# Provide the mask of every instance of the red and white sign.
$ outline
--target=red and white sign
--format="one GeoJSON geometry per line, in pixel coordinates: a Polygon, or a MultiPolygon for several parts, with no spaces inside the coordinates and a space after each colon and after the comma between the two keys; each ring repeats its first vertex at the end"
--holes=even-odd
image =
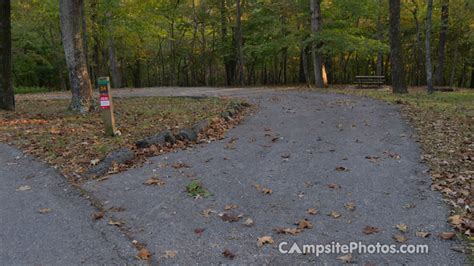
{"type": "Polygon", "coordinates": [[[110,109],[110,103],[109,96],[107,95],[101,95],[100,98],[100,108],[103,109],[110,109]]]}

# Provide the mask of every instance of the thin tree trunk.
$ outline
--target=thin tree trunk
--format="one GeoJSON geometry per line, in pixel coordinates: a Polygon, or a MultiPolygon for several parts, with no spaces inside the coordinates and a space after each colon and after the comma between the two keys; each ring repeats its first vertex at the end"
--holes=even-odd
{"type": "Polygon", "coordinates": [[[427,89],[429,93],[433,93],[434,92],[432,76],[432,72],[431,51],[431,42],[430,37],[431,39],[432,22],[432,18],[433,0],[427,0],[426,28],[425,46],[426,60],[425,66],[426,70],[427,88],[427,89]]]}
{"type": "MultiPolygon", "coordinates": [[[[314,69],[315,80],[315,84],[317,88],[323,88],[324,86],[322,68],[322,56],[319,50],[321,47],[321,42],[313,42],[312,49],[312,53],[314,69]]],[[[322,24],[321,12],[320,7],[321,0],[310,0],[311,7],[310,5],[311,11],[311,29],[313,36],[318,36],[321,30],[322,24]]]]}
{"type": "Polygon", "coordinates": [[[240,86],[244,85],[244,66],[243,45],[242,27],[241,22],[241,0],[236,0],[236,30],[235,34],[236,44],[237,59],[236,68],[236,81],[240,86]]]}
{"type": "MultiPolygon", "coordinates": [[[[383,34],[384,26],[382,20],[382,12],[383,0],[379,0],[379,6],[377,22],[377,40],[381,42],[382,44],[383,40],[383,34]]],[[[379,51],[377,54],[376,73],[377,76],[382,76],[383,74],[383,59],[384,55],[382,51],[379,51]]]]}
{"type": "Polygon", "coordinates": [[[438,63],[435,74],[435,84],[440,86],[444,85],[444,75],[445,55],[445,51],[447,36],[449,17],[449,0],[442,0],[441,17],[441,27],[439,40],[438,55],[438,63]]]}
{"type": "Polygon", "coordinates": [[[0,3],[0,72],[0,108],[7,110],[15,110],[15,102],[13,86],[12,75],[12,64],[11,33],[11,5],[10,0],[2,0],[0,3]]]}
{"type": "Polygon", "coordinates": [[[120,70],[120,67],[116,57],[116,53],[115,42],[112,35],[112,28],[111,23],[112,15],[110,11],[107,14],[106,22],[106,26],[108,30],[108,35],[107,40],[108,50],[109,62],[110,72],[112,80],[112,86],[115,88],[121,88],[122,86],[122,78],[120,70]]]}
{"type": "Polygon", "coordinates": [[[60,8],[61,30],[66,61],[68,66],[72,95],[70,109],[82,113],[86,113],[90,111],[92,107],[92,88],[87,67],[81,30],[81,4],[82,0],[60,0],[60,8]]]}
{"type": "Polygon", "coordinates": [[[415,6],[413,10],[412,9],[412,14],[415,22],[416,34],[416,49],[414,49],[415,53],[414,52],[415,64],[415,71],[411,74],[415,75],[415,84],[420,86],[420,82],[422,78],[421,75],[423,62],[422,49],[422,35],[418,18],[418,5],[416,1],[417,0],[412,0],[412,2],[415,6]]]}
{"type": "Polygon", "coordinates": [[[407,93],[407,88],[405,78],[405,71],[404,67],[402,50],[400,37],[400,0],[389,0],[390,18],[390,49],[392,80],[392,88],[394,93],[407,93]]]}
{"type": "Polygon", "coordinates": [[[451,72],[450,76],[449,85],[450,87],[454,87],[455,85],[455,81],[454,81],[456,70],[456,66],[458,62],[458,43],[456,43],[455,46],[454,50],[454,54],[451,68],[451,72]]]}

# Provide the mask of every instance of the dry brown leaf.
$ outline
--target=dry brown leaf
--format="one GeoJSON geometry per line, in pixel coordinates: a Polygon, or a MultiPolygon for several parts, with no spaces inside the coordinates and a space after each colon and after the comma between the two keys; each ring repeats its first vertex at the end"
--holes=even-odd
{"type": "Polygon", "coordinates": [[[157,185],[162,186],[166,184],[166,182],[160,179],[155,177],[152,177],[148,179],[142,184],[153,186],[153,185],[157,185]]]}
{"type": "Polygon", "coordinates": [[[439,234],[439,237],[444,240],[449,240],[453,239],[456,235],[456,233],[454,232],[443,232],[439,234]]]}
{"type": "Polygon", "coordinates": [[[194,231],[194,233],[198,234],[202,234],[205,230],[205,228],[196,228],[194,231]]]}
{"type": "Polygon", "coordinates": [[[51,209],[49,208],[43,208],[38,211],[38,212],[42,214],[45,214],[51,212],[51,209]]]}
{"type": "Polygon", "coordinates": [[[120,226],[124,223],[121,221],[115,221],[111,219],[112,220],[109,220],[108,224],[110,225],[119,226],[120,226]]]}
{"type": "Polygon", "coordinates": [[[346,203],[344,206],[347,210],[352,211],[353,211],[357,208],[356,207],[354,202],[348,202],[350,203],[346,203]]]}
{"type": "Polygon", "coordinates": [[[224,256],[225,257],[232,260],[233,259],[234,259],[236,255],[230,251],[226,249],[226,251],[225,249],[223,253],[222,253],[224,256]]]}
{"type": "Polygon", "coordinates": [[[306,219],[303,219],[299,220],[296,224],[298,227],[298,229],[309,229],[313,228],[313,224],[308,220],[306,219]]]}
{"type": "Polygon", "coordinates": [[[27,191],[31,190],[31,186],[27,185],[21,185],[23,186],[19,186],[16,190],[17,191],[22,191],[20,192],[27,191]]]}
{"type": "Polygon", "coordinates": [[[400,235],[394,235],[393,238],[396,242],[401,243],[403,243],[407,241],[408,240],[407,237],[400,235]]]}
{"type": "Polygon", "coordinates": [[[239,216],[231,214],[225,213],[221,216],[221,218],[223,221],[234,222],[239,221],[241,218],[240,214],[239,216]]]}
{"type": "Polygon", "coordinates": [[[266,195],[268,195],[272,194],[273,191],[270,189],[266,188],[262,188],[261,192],[266,195]]]}
{"type": "Polygon", "coordinates": [[[98,211],[100,212],[96,212],[92,214],[92,219],[94,220],[98,220],[103,218],[104,216],[104,212],[102,211],[98,211]]]}
{"type": "Polygon", "coordinates": [[[185,168],[190,168],[190,166],[185,163],[184,163],[180,161],[179,161],[175,163],[171,166],[176,169],[185,168]]]}
{"type": "Polygon", "coordinates": [[[337,190],[340,189],[340,185],[339,185],[335,183],[331,183],[327,185],[329,188],[337,190]]]}
{"type": "Polygon", "coordinates": [[[418,231],[414,234],[418,237],[425,238],[429,236],[430,234],[429,232],[419,231],[418,231]]]}
{"type": "Polygon", "coordinates": [[[335,169],[336,171],[345,172],[349,171],[349,169],[345,167],[341,166],[337,166],[335,169]]]}
{"type": "Polygon", "coordinates": [[[363,233],[368,235],[369,234],[377,233],[380,232],[380,229],[376,227],[370,226],[366,226],[365,228],[364,226],[363,233]]]}
{"type": "Polygon", "coordinates": [[[310,215],[314,215],[318,214],[318,210],[314,208],[308,208],[306,211],[306,213],[310,215]]]}
{"type": "Polygon", "coordinates": [[[230,205],[226,205],[224,208],[224,210],[229,210],[238,208],[238,205],[232,204],[228,204],[230,205]]]}
{"type": "Polygon", "coordinates": [[[254,225],[254,221],[250,218],[248,218],[244,221],[243,225],[244,223],[244,225],[249,227],[254,225]]]}
{"type": "Polygon", "coordinates": [[[335,219],[337,219],[341,217],[342,216],[339,212],[335,211],[331,211],[329,214],[329,216],[330,216],[335,219]]]}
{"type": "Polygon", "coordinates": [[[169,250],[165,251],[165,252],[164,256],[162,256],[163,258],[170,259],[176,258],[177,254],[177,251],[173,250],[169,250]]]}
{"type": "Polygon", "coordinates": [[[401,223],[402,224],[397,224],[396,227],[398,230],[404,233],[407,232],[408,228],[409,227],[405,224],[401,223]]]}
{"type": "Polygon", "coordinates": [[[201,212],[201,215],[207,218],[210,217],[210,214],[215,211],[209,208],[204,210],[201,212]]]}
{"type": "Polygon", "coordinates": [[[141,248],[137,254],[137,256],[136,257],[141,260],[149,260],[151,258],[151,254],[149,250],[145,248],[141,248]]]}
{"type": "Polygon", "coordinates": [[[341,256],[337,257],[337,259],[342,261],[344,263],[351,263],[352,261],[352,254],[348,253],[350,254],[348,254],[341,256]]]}
{"type": "Polygon", "coordinates": [[[303,231],[302,230],[298,228],[275,228],[274,231],[275,231],[279,234],[285,234],[296,235],[303,231]]]}
{"type": "Polygon", "coordinates": [[[462,219],[461,215],[453,215],[448,218],[448,223],[449,221],[452,225],[457,226],[462,224],[463,222],[463,217],[462,219]]]}
{"type": "Polygon", "coordinates": [[[274,242],[273,238],[270,236],[263,236],[257,239],[257,246],[260,247],[261,247],[266,244],[273,244],[274,242]]]}

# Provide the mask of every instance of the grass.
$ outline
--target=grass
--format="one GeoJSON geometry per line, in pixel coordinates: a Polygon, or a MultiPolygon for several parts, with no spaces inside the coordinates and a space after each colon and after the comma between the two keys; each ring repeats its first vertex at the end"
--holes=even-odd
{"type": "Polygon", "coordinates": [[[19,86],[14,88],[15,94],[19,94],[38,93],[42,93],[54,91],[57,91],[58,89],[49,88],[45,87],[31,87],[23,86],[19,86]]]}
{"type": "Polygon", "coordinates": [[[17,111],[13,112],[0,111],[0,142],[10,143],[26,152],[42,159],[60,170],[65,174],[82,173],[91,166],[91,160],[103,158],[109,152],[123,146],[132,146],[138,140],[166,129],[176,131],[180,128],[187,127],[199,121],[216,116],[226,108],[230,100],[214,98],[195,99],[179,97],[148,97],[146,98],[118,98],[114,100],[115,115],[117,126],[121,132],[121,136],[115,137],[106,137],[99,111],[93,112],[86,116],[77,114],[68,110],[69,100],[18,100],[17,105],[17,111]]]}
{"type": "Polygon", "coordinates": [[[408,94],[394,94],[389,91],[374,90],[334,89],[337,93],[352,94],[369,97],[400,105],[403,114],[409,119],[416,130],[423,152],[423,160],[428,163],[433,181],[432,188],[440,191],[445,196],[445,201],[453,207],[453,214],[458,214],[462,216],[464,221],[462,224],[451,224],[462,233],[467,233],[465,237],[473,249],[474,238],[467,230],[474,224],[474,216],[466,209],[474,209],[474,195],[472,195],[472,187],[474,187],[474,90],[469,90],[450,92],[437,92],[430,94],[420,90],[410,90],[408,94]]]}

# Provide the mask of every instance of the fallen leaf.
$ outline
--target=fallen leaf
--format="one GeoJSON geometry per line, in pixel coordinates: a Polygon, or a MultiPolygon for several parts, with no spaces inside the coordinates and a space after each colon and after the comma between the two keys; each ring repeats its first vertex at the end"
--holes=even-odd
{"type": "Polygon", "coordinates": [[[38,212],[42,214],[45,214],[51,212],[51,209],[49,208],[43,208],[38,211],[38,212]]]}
{"type": "Polygon", "coordinates": [[[448,218],[448,223],[449,221],[452,225],[457,226],[462,224],[463,222],[463,217],[462,219],[461,215],[453,215],[448,218]]]}
{"type": "Polygon", "coordinates": [[[335,190],[340,189],[340,185],[339,185],[335,183],[331,183],[327,185],[328,187],[332,189],[337,189],[335,190]]]}
{"type": "Polygon", "coordinates": [[[393,238],[396,242],[401,243],[403,243],[407,241],[408,240],[407,237],[400,235],[394,235],[393,238]]]}
{"type": "Polygon", "coordinates": [[[27,191],[31,190],[31,187],[28,185],[21,185],[23,186],[19,186],[16,190],[17,191],[27,191]]]}
{"type": "Polygon", "coordinates": [[[168,259],[176,258],[177,254],[178,253],[174,250],[169,250],[165,251],[165,252],[164,256],[161,257],[168,259]]]}
{"type": "Polygon", "coordinates": [[[254,225],[254,221],[250,218],[248,218],[244,221],[243,225],[244,223],[244,225],[249,227],[254,225]]]}
{"type": "Polygon", "coordinates": [[[94,159],[90,161],[90,165],[93,166],[97,165],[100,161],[100,159],[94,159]]]}
{"type": "Polygon", "coordinates": [[[371,226],[367,226],[363,229],[363,233],[368,235],[371,234],[380,232],[380,229],[376,227],[371,226]]]}
{"type": "Polygon", "coordinates": [[[111,219],[112,220],[109,220],[108,224],[110,225],[119,226],[120,226],[124,223],[120,221],[115,221],[111,219]]]}
{"type": "Polygon", "coordinates": [[[341,171],[345,172],[349,171],[349,169],[345,167],[341,166],[338,166],[334,169],[337,171],[341,171]]]}
{"type": "Polygon", "coordinates": [[[205,230],[205,228],[196,228],[194,231],[194,233],[198,234],[202,234],[205,230]]]}
{"type": "Polygon", "coordinates": [[[416,206],[416,205],[412,203],[408,203],[406,205],[405,203],[402,207],[405,209],[409,209],[417,207],[416,206]]]}
{"type": "Polygon", "coordinates": [[[409,227],[405,224],[401,223],[402,224],[397,224],[396,227],[398,230],[404,233],[407,232],[408,228],[409,227]]]}
{"type": "Polygon", "coordinates": [[[344,263],[351,263],[352,261],[352,254],[348,253],[350,254],[348,254],[341,256],[337,257],[337,259],[342,261],[344,263]]]}
{"type": "Polygon", "coordinates": [[[204,210],[201,212],[201,215],[207,218],[210,217],[210,214],[215,211],[209,208],[204,210]]]}
{"type": "Polygon", "coordinates": [[[104,216],[104,212],[100,211],[98,212],[96,212],[92,214],[92,219],[94,220],[98,220],[103,218],[104,216]]]}
{"type": "Polygon", "coordinates": [[[175,163],[171,166],[176,169],[185,168],[190,168],[190,166],[185,163],[184,163],[180,161],[179,161],[175,163]]]}
{"type": "Polygon", "coordinates": [[[418,237],[425,238],[429,236],[430,234],[429,232],[419,231],[418,231],[414,234],[418,237]]]}
{"type": "Polygon", "coordinates": [[[224,256],[225,257],[232,260],[233,259],[234,259],[236,255],[230,251],[226,249],[226,251],[225,249],[223,253],[222,253],[224,256]]]}
{"type": "Polygon", "coordinates": [[[353,211],[357,208],[356,207],[354,202],[348,202],[350,203],[346,203],[344,206],[347,210],[352,211],[353,211]]]}
{"type": "Polygon", "coordinates": [[[317,209],[313,208],[310,208],[306,210],[306,213],[310,215],[314,215],[318,214],[318,213],[317,209]]]}
{"type": "Polygon", "coordinates": [[[160,179],[155,177],[152,177],[148,179],[142,184],[153,186],[151,185],[157,185],[162,186],[166,184],[166,182],[160,179]]]}
{"type": "Polygon", "coordinates": [[[263,236],[257,239],[257,246],[260,247],[261,247],[266,244],[273,244],[274,242],[273,238],[270,236],[263,236]]]}
{"type": "Polygon", "coordinates": [[[339,212],[335,211],[331,211],[328,215],[335,219],[337,219],[341,217],[342,216],[339,212]]]}
{"type": "Polygon", "coordinates": [[[275,228],[277,229],[273,229],[279,234],[285,234],[296,235],[302,231],[301,229],[297,228],[275,228]]]}
{"type": "Polygon", "coordinates": [[[264,194],[268,195],[272,194],[272,190],[267,188],[262,188],[261,192],[264,194]]]}
{"type": "Polygon", "coordinates": [[[238,206],[234,204],[229,204],[231,205],[226,205],[224,208],[224,210],[229,210],[238,208],[238,206]]]}
{"type": "Polygon", "coordinates": [[[151,258],[151,254],[149,250],[145,248],[143,248],[138,251],[140,252],[138,252],[136,257],[141,260],[149,260],[151,258]]]}
{"type": "Polygon", "coordinates": [[[295,224],[298,225],[298,229],[310,229],[314,226],[313,225],[309,220],[305,219],[302,219],[300,220],[295,224]]]}
{"type": "Polygon", "coordinates": [[[444,240],[449,240],[453,239],[456,235],[456,233],[454,232],[443,232],[439,234],[439,237],[444,240]]]}
{"type": "Polygon", "coordinates": [[[235,222],[240,220],[241,216],[234,215],[226,213],[224,213],[221,217],[222,220],[225,221],[231,222],[235,222]]]}

